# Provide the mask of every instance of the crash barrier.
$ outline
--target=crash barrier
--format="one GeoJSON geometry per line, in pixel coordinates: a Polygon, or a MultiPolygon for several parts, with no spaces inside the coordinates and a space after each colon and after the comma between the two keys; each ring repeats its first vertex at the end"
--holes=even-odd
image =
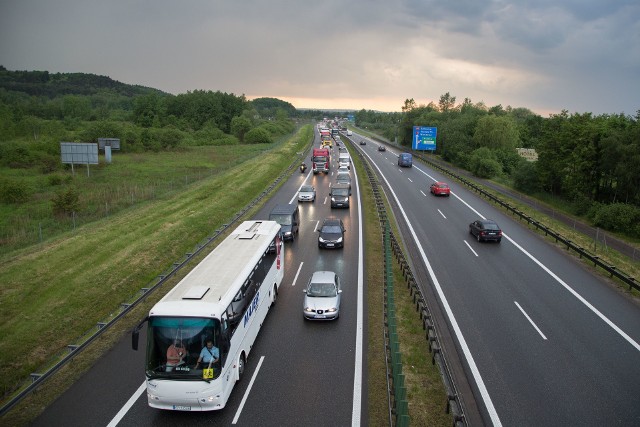
{"type": "Polygon", "coordinates": [[[408,263],[401,246],[390,228],[387,216],[387,211],[378,179],[360,150],[355,150],[362,162],[374,196],[377,211],[381,227],[384,231],[384,264],[385,272],[384,276],[385,312],[385,340],[386,348],[388,389],[390,401],[390,425],[404,426],[409,424],[407,400],[399,348],[399,343],[396,328],[393,278],[391,258],[392,253],[399,265],[416,308],[425,330],[429,350],[432,356],[432,364],[437,364],[442,377],[447,397],[445,412],[452,414],[455,427],[461,427],[467,425],[462,404],[443,350],[440,345],[437,330],[427,303],[408,263]],[[388,368],[390,358],[391,369],[388,368]]]}
{"type": "Polygon", "coordinates": [[[184,260],[173,263],[169,270],[157,277],[156,281],[141,289],[139,293],[135,295],[133,301],[122,303],[117,311],[111,314],[108,319],[98,322],[96,328],[88,331],[78,339],[79,344],[68,345],[66,351],[52,356],[46,365],[42,373],[31,373],[28,379],[26,379],[22,387],[0,410],[0,417],[7,412],[21,400],[36,389],[48,378],[64,366],[119,320],[175,275],[181,269],[191,261],[201,252],[236,223],[251,209],[274,190],[282,180],[288,176],[301,162],[306,156],[310,148],[310,145],[305,151],[297,153],[298,155],[284,172],[279,175],[265,190],[231,218],[230,221],[214,231],[212,236],[206,238],[195,247],[193,251],[186,254],[184,260]]]}

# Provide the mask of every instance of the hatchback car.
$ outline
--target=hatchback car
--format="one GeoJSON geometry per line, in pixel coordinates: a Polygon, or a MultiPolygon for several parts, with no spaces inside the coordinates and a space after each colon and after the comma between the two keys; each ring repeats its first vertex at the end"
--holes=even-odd
{"type": "Polygon", "coordinates": [[[319,232],[318,241],[318,246],[321,248],[342,248],[344,245],[344,237],[345,229],[342,220],[335,218],[326,218],[318,231],[319,232]]]}
{"type": "Polygon", "coordinates": [[[502,232],[500,228],[496,222],[492,220],[488,219],[479,219],[469,224],[469,232],[477,238],[478,242],[492,240],[500,243],[502,236],[502,232]]]}
{"type": "Polygon", "coordinates": [[[304,318],[311,320],[331,320],[338,319],[340,311],[341,292],[342,293],[340,280],[336,273],[331,271],[316,271],[312,275],[304,292],[305,296],[303,304],[303,312],[304,318]]]}
{"type": "Polygon", "coordinates": [[[349,189],[349,194],[351,194],[351,177],[349,173],[347,172],[341,172],[339,171],[336,176],[336,183],[343,184],[347,185],[349,189]]]}
{"type": "Polygon", "coordinates": [[[379,145],[378,147],[378,151],[386,151],[386,146],[384,145],[379,145]]]}
{"type": "Polygon", "coordinates": [[[450,196],[450,188],[447,183],[441,182],[434,182],[430,187],[430,193],[436,196],[440,195],[445,196],[450,196]]]}
{"type": "Polygon", "coordinates": [[[359,145],[366,145],[366,141],[365,140],[361,140],[359,143],[359,145]]]}
{"type": "Polygon", "coordinates": [[[298,195],[298,201],[306,201],[315,202],[316,196],[316,191],[314,187],[310,185],[303,185],[300,189],[298,195]]]}

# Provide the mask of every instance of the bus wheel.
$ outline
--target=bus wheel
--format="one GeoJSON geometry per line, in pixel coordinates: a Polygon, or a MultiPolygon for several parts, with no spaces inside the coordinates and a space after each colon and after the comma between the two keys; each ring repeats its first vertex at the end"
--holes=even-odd
{"type": "Polygon", "coordinates": [[[239,382],[242,378],[244,373],[246,360],[245,362],[245,357],[244,353],[242,353],[238,362],[238,380],[239,382]]]}
{"type": "Polygon", "coordinates": [[[273,296],[271,306],[275,305],[277,300],[277,288],[278,287],[274,286],[273,291],[273,296]]]}

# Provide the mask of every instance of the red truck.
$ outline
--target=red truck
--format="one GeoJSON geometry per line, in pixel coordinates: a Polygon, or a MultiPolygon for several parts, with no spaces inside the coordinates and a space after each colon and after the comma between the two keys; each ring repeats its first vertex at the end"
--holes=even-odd
{"type": "Polygon", "coordinates": [[[314,148],[312,154],[312,169],[314,174],[321,172],[328,174],[330,166],[330,153],[328,148],[314,148]]]}

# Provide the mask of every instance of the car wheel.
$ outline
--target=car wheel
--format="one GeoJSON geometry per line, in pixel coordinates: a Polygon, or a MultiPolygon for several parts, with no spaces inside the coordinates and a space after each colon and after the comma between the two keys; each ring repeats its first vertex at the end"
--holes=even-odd
{"type": "Polygon", "coordinates": [[[499,239],[498,238],[497,243],[500,243],[501,241],[501,239],[499,239]]]}
{"type": "Polygon", "coordinates": [[[481,242],[481,235],[479,232],[477,236],[477,241],[480,242],[481,242]]]}
{"type": "Polygon", "coordinates": [[[246,362],[244,353],[242,353],[239,360],[238,361],[238,381],[241,381],[243,377],[246,362]]]}

